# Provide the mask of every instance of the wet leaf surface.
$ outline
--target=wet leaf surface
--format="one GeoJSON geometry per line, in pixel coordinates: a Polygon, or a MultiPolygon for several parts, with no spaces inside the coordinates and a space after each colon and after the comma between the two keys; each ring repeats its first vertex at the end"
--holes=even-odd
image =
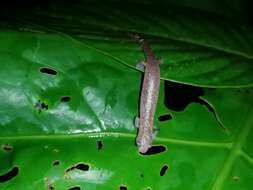
{"type": "MultiPolygon", "coordinates": [[[[32,11],[30,16],[23,13],[21,9],[15,13],[23,16],[18,18],[24,22],[13,21],[0,32],[0,60],[1,64],[0,75],[0,189],[49,189],[88,190],[101,189],[151,189],[155,190],[184,189],[194,190],[199,189],[222,190],[230,189],[234,190],[249,189],[253,188],[253,153],[252,149],[253,127],[253,88],[221,89],[212,87],[245,86],[252,84],[252,48],[250,44],[252,36],[248,29],[243,29],[235,23],[236,27],[231,28],[220,23],[231,20],[232,16],[225,11],[221,14],[215,7],[218,2],[214,2],[206,12],[221,17],[221,22],[214,23],[212,19],[205,23],[206,17],[198,18],[204,28],[193,28],[195,21],[193,17],[182,17],[183,12],[177,12],[173,17],[172,13],[176,9],[156,15],[150,21],[145,21],[149,9],[133,10],[134,17],[130,19],[126,13],[127,7],[120,9],[123,20],[119,23],[120,17],[115,17],[116,11],[104,18],[106,22],[101,21],[102,12],[93,9],[88,4],[84,10],[89,10],[85,18],[78,15],[85,8],[81,5],[70,20],[68,16],[73,8],[79,7],[72,3],[68,10],[61,5],[55,6],[52,14],[44,14],[45,9],[32,11]],[[162,78],[195,85],[191,86],[162,80],[155,121],[155,127],[160,129],[152,148],[147,155],[139,154],[135,145],[136,130],[133,126],[134,118],[138,113],[138,102],[142,77],[142,73],[132,68],[134,64],[145,58],[139,46],[124,32],[130,30],[144,35],[162,61],[161,67],[162,78]],[[229,135],[223,131],[209,106],[200,102],[200,98],[212,106],[224,125],[229,131],[229,135]],[[163,19],[168,15],[172,15],[167,24],[175,24],[170,27],[164,25],[163,19]],[[41,18],[41,27],[36,28],[33,22],[37,18],[41,18]],[[76,28],[76,21],[87,21],[80,28],[76,28]],[[30,29],[46,29],[46,32],[31,31],[30,29]],[[232,30],[228,33],[222,31],[224,27],[232,30]],[[102,27],[98,34],[94,35],[94,31],[102,27]],[[52,18],[56,19],[53,26],[52,18]],[[206,32],[212,29],[213,33],[206,32]],[[63,10],[68,12],[60,14],[63,10]],[[247,37],[248,41],[243,40],[247,37]]],[[[184,7],[203,11],[203,4],[196,6],[185,3],[184,7]]],[[[107,11],[111,6],[99,5],[100,10],[107,11]]]]}

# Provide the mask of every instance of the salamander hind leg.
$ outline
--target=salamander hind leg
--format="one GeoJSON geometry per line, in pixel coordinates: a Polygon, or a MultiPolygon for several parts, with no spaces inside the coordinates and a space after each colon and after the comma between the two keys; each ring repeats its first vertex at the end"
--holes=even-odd
{"type": "Polygon", "coordinates": [[[154,140],[157,135],[160,131],[160,128],[154,128],[152,136],[152,140],[154,140]]]}

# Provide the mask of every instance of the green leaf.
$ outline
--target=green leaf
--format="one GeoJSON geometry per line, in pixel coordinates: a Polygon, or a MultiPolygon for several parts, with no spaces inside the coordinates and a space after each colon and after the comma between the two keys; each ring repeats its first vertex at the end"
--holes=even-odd
{"type": "Polygon", "coordinates": [[[143,53],[137,43],[127,34],[132,33],[137,33],[150,43],[155,52],[156,56],[161,59],[161,78],[167,80],[204,87],[248,87],[253,85],[253,79],[252,75],[253,65],[253,46],[252,27],[249,26],[247,21],[238,23],[237,21],[243,21],[247,14],[241,17],[235,17],[238,13],[247,12],[244,7],[247,3],[236,1],[215,2],[205,1],[198,3],[193,3],[185,1],[178,3],[174,1],[168,2],[159,1],[154,4],[150,3],[120,2],[120,3],[112,1],[105,3],[78,2],[80,3],[64,3],[47,2],[47,4],[36,4],[30,8],[16,11],[12,16],[5,10],[2,11],[7,19],[6,24],[2,24],[3,27],[15,28],[21,30],[49,32],[66,34],[85,43],[87,46],[91,46],[100,52],[118,61],[134,68],[137,62],[144,59],[143,53]]]}
{"type": "Polygon", "coordinates": [[[141,76],[139,72],[132,70],[125,71],[125,66],[120,64],[115,63],[115,61],[80,44],[58,36],[52,35],[21,33],[8,31],[0,33],[0,38],[3,44],[0,48],[1,55],[0,60],[2,69],[0,71],[1,81],[1,91],[0,96],[2,100],[0,106],[5,114],[0,118],[2,126],[1,131],[1,136],[33,135],[63,133],[98,132],[109,129],[113,131],[120,129],[127,131],[133,131],[132,120],[138,111],[137,109],[139,88],[141,84],[135,81],[141,81],[141,76]],[[51,75],[40,71],[44,68],[53,69],[58,74],[51,75]],[[69,103],[60,101],[63,96],[68,96],[72,99],[69,103]],[[43,102],[49,110],[40,108],[43,102]],[[128,93],[124,93],[127,85],[128,93]],[[16,125],[16,129],[11,127],[16,125]]]}
{"type": "Polygon", "coordinates": [[[155,126],[160,128],[160,132],[155,140],[154,145],[165,147],[165,151],[156,147],[155,150],[162,152],[151,155],[140,155],[135,145],[136,130],[133,125],[134,116],[138,114],[138,100],[142,77],[140,72],[128,68],[111,57],[102,54],[94,49],[76,41],[53,34],[47,34],[7,31],[0,31],[0,60],[1,64],[0,77],[0,146],[0,188],[5,190],[14,189],[69,189],[74,187],[84,189],[120,189],[120,186],[125,186],[129,189],[193,189],[222,189],[251,189],[253,185],[253,167],[252,136],[253,132],[252,121],[253,89],[213,89],[188,86],[161,80],[160,94],[155,119],[155,126]],[[209,112],[208,107],[197,102],[200,95],[214,106],[222,121],[231,133],[226,135],[220,128],[213,114],[209,112]]]}

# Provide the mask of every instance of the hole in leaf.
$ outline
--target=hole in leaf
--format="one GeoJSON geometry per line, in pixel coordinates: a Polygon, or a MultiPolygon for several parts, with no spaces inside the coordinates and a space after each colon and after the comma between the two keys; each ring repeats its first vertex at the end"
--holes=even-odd
{"type": "Polygon", "coordinates": [[[103,146],[103,142],[100,140],[98,141],[97,142],[97,149],[100,150],[101,150],[103,146]]]}
{"type": "Polygon", "coordinates": [[[151,188],[149,187],[147,188],[145,189],[147,190],[151,190],[151,188]]]}
{"type": "Polygon", "coordinates": [[[206,107],[213,115],[215,119],[219,125],[224,131],[228,133],[229,131],[224,125],[221,119],[220,118],[220,117],[214,106],[207,100],[202,97],[198,97],[198,100],[197,98],[196,103],[198,103],[206,107]]]}
{"type": "Polygon", "coordinates": [[[165,165],[161,168],[160,172],[160,176],[164,176],[166,173],[168,169],[168,167],[169,166],[165,165]]]}
{"type": "Polygon", "coordinates": [[[167,108],[171,110],[178,111],[183,111],[190,103],[195,102],[198,97],[204,95],[202,88],[188,85],[180,84],[168,81],[165,81],[164,90],[165,96],[164,103],[167,108]]]}
{"type": "Polygon", "coordinates": [[[83,171],[88,171],[89,169],[89,165],[83,163],[79,163],[75,165],[70,167],[66,170],[66,173],[76,169],[83,171]]]}
{"type": "Polygon", "coordinates": [[[7,152],[11,152],[13,149],[13,147],[12,146],[8,144],[4,144],[3,146],[2,144],[2,149],[7,152]]]}
{"type": "Polygon", "coordinates": [[[44,68],[40,68],[40,72],[46,74],[52,75],[56,75],[58,73],[56,71],[50,68],[42,67],[44,68]]]}
{"type": "Polygon", "coordinates": [[[43,111],[48,110],[48,105],[40,100],[38,100],[38,101],[35,105],[35,106],[38,110],[40,114],[42,110],[45,110],[43,111]]]}
{"type": "Polygon", "coordinates": [[[61,163],[60,162],[59,160],[55,160],[53,163],[53,166],[57,166],[61,163]]]}
{"type": "Polygon", "coordinates": [[[162,145],[155,145],[151,147],[150,147],[146,153],[141,153],[139,154],[146,155],[153,155],[161,153],[165,151],[166,151],[166,146],[162,145]]]}
{"type": "Polygon", "coordinates": [[[81,164],[77,164],[76,166],[76,170],[77,169],[84,171],[88,171],[89,169],[89,165],[80,163],[81,164]]]}
{"type": "Polygon", "coordinates": [[[81,188],[77,186],[73,187],[72,187],[67,190],[81,190],[81,188]]]}
{"type": "Polygon", "coordinates": [[[68,102],[72,99],[71,98],[70,96],[64,96],[62,97],[61,98],[61,102],[68,102]]]}
{"type": "Polygon", "coordinates": [[[166,114],[162,115],[158,117],[158,121],[162,122],[172,119],[172,118],[171,114],[166,114]]]}
{"type": "Polygon", "coordinates": [[[127,186],[123,185],[122,185],[118,188],[121,190],[127,190],[127,186]]]}
{"type": "Polygon", "coordinates": [[[15,166],[16,167],[14,167],[9,171],[6,173],[2,175],[0,175],[0,183],[3,183],[8,181],[12,179],[16,176],[17,176],[19,172],[19,168],[15,166]]]}
{"type": "Polygon", "coordinates": [[[140,174],[140,177],[143,178],[144,176],[144,174],[140,174]]]}
{"type": "Polygon", "coordinates": [[[43,102],[42,101],[41,108],[47,110],[48,109],[48,105],[43,102]]]}

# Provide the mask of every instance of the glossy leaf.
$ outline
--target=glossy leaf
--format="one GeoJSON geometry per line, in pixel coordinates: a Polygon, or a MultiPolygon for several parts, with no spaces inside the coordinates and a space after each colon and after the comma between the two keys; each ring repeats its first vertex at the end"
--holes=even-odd
{"type": "Polygon", "coordinates": [[[0,48],[1,53],[0,60],[2,64],[1,75],[1,91],[0,95],[3,100],[0,105],[4,113],[0,120],[2,125],[1,136],[34,135],[61,133],[79,133],[84,131],[91,132],[98,132],[108,130],[114,131],[120,129],[126,131],[133,131],[132,121],[138,110],[137,109],[139,88],[141,84],[141,76],[139,72],[132,70],[125,71],[125,65],[115,63],[115,61],[80,44],[57,36],[29,34],[31,33],[1,32],[1,40],[4,45],[0,48]],[[49,68],[58,73],[54,75],[40,72],[44,68],[49,68]],[[62,102],[61,99],[65,96],[71,97],[71,102],[62,102]],[[124,92],[127,85],[128,93],[124,92]],[[42,109],[42,104],[47,108],[42,109]],[[16,129],[11,127],[16,125],[16,129]]]}
{"type": "Polygon", "coordinates": [[[71,3],[66,2],[60,3],[51,2],[30,4],[27,9],[18,9],[12,17],[5,9],[2,12],[6,19],[6,24],[1,24],[5,27],[28,31],[46,32],[66,34],[81,41],[87,45],[97,49],[101,53],[113,58],[119,62],[123,63],[135,68],[136,63],[143,60],[143,54],[138,44],[127,34],[132,33],[137,33],[149,42],[154,50],[157,57],[161,59],[161,78],[172,81],[199,86],[212,87],[248,87],[253,85],[253,79],[252,75],[253,67],[253,47],[252,28],[248,26],[248,22],[243,22],[239,23],[236,21],[242,21],[246,14],[240,18],[233,19],[235,14],[246,12],[243,8],[246,4],[238,1],[226,1],[222,3],[205,1],[194,6],[193,3],[171,1],[170,3],[161,1],[155,4],[149,3],[141,3],[127,2],[121,3],[110,1],[106,3],[86,2],[79,2],[71,3]]]}
{"type": "Polygon", "coordinates": [[[1,146],[0,157],[0,189],[70,189],[76,187],[83,189],[118,189],[122,186],[132,189],[187,189],[191,190],[200,189],[251,189],[253,185],[253,179],[252,124],[253,89],[214,89],[191,87],[170,82],[161,82],[161,86],[157,112],[155,118],[155,126],[160,128],[160,132],[155,140],[154,145],[165,147],[165,151],[155,154],[157,148],[154,148],[153,155],[140,155],[135,145],[136,130],[133,125],[134,116],[138,114],[138,100],[141,83],[141,72],[130,69],[111,58],[78,42],[52,34],[37,34],[25,32],[1,31],[0,60],[1,64],[0,77],[0,123],[1,135],[0,142],[1,146]],[[230,131],[229,136],[220,129],[213,113],[209,112],[208,107],[198,102],[198,97],[204,98],[214,106],[223,123],[230,131]],[[161,177],[161,171],[165,166],[169,167],[161,177]]]}

